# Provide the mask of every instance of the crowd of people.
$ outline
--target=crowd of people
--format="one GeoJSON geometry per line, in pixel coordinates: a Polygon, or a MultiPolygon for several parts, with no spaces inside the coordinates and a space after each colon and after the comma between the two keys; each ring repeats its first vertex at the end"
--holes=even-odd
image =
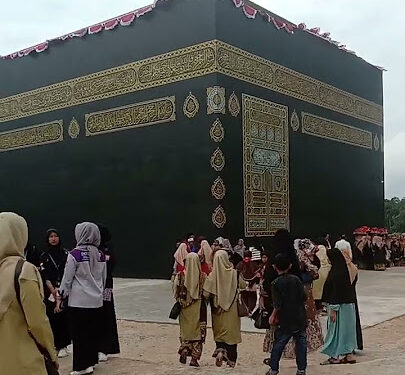
{"type": "Polygon", "coordinates": [[[55,228],[47,231],[43,248],[28,245],[28,228],[25,219],[13,213],[0,213],[0,297],[0,339],[1,367],[5,374],[19,374],[28,373],[32,375],[58,374],[58,359],[70,355],[69,346],[73,343],[73,370],[70,375],[92,374],[95,365],[102,361],[108,361],[108,354],[116,354],[120,352],[113,296],[113,281],[112,272],[114,265],[110,232],[104,225],[87,222],[79,223],[75,229],[76,247],[71,251],[66,250],[63,246],[60,234],[55,228]]]}
{"type": "MultiPolygon", "coordinates": [[[[175,303],[170,314],[171,319],[179,319],[180,333],[179,361],[185,365],[190,358],[189,366],[198,367],[207,333],[208,308],[211,309],[212,327],[216,348],[213,354],[216,366],[235,367],[238,357],[238,345],[242,342],[241,329],[241,317],[249,317],[254,320],[256,328],[265,330],[263,350],[267,355],[263,362],[269,366],[268,375],[279,374],[279,362],[282,357],[296,359],[298,375],[305,375],[307,365],[307,353],[321,349],[328,357],[321,365],[356,363],[355,351],[364,349],[356,291],[358,268],[381,270],[393,265],[400,265],[404,257],[404,248],[400,237],[391,236],[383,229],[363,227],[354,232],[355,239],[353,248],[344,235],[332,247],[328,233],[316,239],[294,239],[287,230],[278,230],[266,250],[255,237],[253,246],[248,246],[242,238],[233,246],[228,239],[220,237],[209,243],[207,239],[190,233],[176,243],[172,278],[175,303]],[[328,315],[327,333],[323,334],[320,319],[321,314],[328,315]]],[[[13,213],[0,213],[0,336],[1,370],[8,374],[22,373],[28,368],[31,375],[58,374],[58,358],[70,356],[69,344],[73,344],[73,375],[91,374],[98,362],[109,360],[107,355],[120,353],[113,293],[113,270],[115,262],[110,232],[104,225],[87,222],[76,224],[75,233],[76,247],[70,251],[64,248],[60,233],[55,229],[47,229],[44,244],[39,247],[28,245],[28,228],[25,219],[13,213]]]]}
{"type": "Polygon", "coordinates": [[[354,231],[354,241],[353,258],[355,263],[362,269],[383,271],[388,267],[404,265],[405,263],[405,236],[398,234],[388,234],[388,231],[384,228],[380,228],[363,226],[354,231]]]}
{"type": "Polygon", "coordinates": [[[248,247],[241,238],[233,248],[228,239],[220,237],[214,240],[210,246],[206,238],[189,234],[182,240],[177,241],[174,255],[173,280],[174,297],[176,301],[171,313],[172,319],[179,318],[180,334],[179,361],[184,365],[190,356],[190,366],[198,367],[206,337],[207,309],[211,308],[212,324],[216,349],[213,354],[216,366],[221,367],[224,363],[233,368],[237,361],[237,347],[241,342],[241,317],[251,317],[258,329],[266,329],[263,348],[269,355],[263,362],[270,367],[268,375],[279,374],[279,363],[282,356],[296,359],[299,375],[306,374],[307,353],[321,349],[329,357],[321,365],[356,363],[355,351],[364,349],[356,291],[358,268],[353,262],[351,246],[344,236],[332,247],[327,233],[315,241],[307,239],[293,239],[287,230],[279,230],[274,237],[267,251],[255,241],[255,246],[248,247]],[[328,315],[328,329],[324,340],[320,319],[321,314],[328,315]]]}

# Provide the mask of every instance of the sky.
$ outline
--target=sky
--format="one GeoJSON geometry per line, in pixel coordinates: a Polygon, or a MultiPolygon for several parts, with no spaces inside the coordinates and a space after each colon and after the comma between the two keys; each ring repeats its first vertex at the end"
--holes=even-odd
{"type": "MultiPolygon", "coordinates": [[[[297,24],[303,22],[309,27],[320,27],[322,32],[330,32],[332,38],[346,45],[348,49],[356,51],[357,55],[372,63],[384,67],[388,71],[384,73],[385,153],[385,177],[386,197],[390,198],[394,196],[405,197],[405,170],[404,166],[405,154],[405,97],[404,93],[405,75],[405,29],[402,25],[405,14],[405,2],[398,0],[258,0],[254,1],[269,10],[297,24]]],[[[71,0],[67,1],[43,0],[0,0],[0,55],[4,55],[130,11],[151,3],[153,0],[71,0]]]]}

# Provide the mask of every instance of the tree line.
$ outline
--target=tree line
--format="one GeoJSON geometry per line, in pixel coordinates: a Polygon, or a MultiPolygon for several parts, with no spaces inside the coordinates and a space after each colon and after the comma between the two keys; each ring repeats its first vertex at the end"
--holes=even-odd
{"type": "Polygon", "coordinates": [[[385,225],[389,232],[390,233],[405,233],[405,198],[401,199],[397,197],[393,197],[395,198],[385,200],[385,225]]]}

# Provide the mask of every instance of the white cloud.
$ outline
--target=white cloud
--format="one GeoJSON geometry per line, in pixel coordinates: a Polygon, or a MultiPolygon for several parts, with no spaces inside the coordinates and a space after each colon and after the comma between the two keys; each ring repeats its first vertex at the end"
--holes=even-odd
{"type": "Polygon", "coordinates": [[[390,198],[396,196],[401,198],[405,197],[405,131],[398,134],[393,138],[385,143],[385,180],[386,196],[390,198]]]}

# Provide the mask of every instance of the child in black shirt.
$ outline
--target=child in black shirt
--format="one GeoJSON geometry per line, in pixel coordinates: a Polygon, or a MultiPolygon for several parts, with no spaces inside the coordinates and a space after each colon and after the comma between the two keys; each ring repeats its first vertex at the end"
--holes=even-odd
{"type": "Polygon", "coordinates": [[[274,266],[279,276],[272,284],[272,294],[274,309],[270,319],[270,324],[274,325],[278,325],[275,335],[275,340],[270,361],[270,369],[266,375],[277,375],[279,372],[279,363],[284,349],[291,337],[295,338],[297,354],[296,359],[298,371],[296,375],[305,375],[307,364],[307,346],[306,335],[307,319],[305,307],[305,302],[307,297],[301,280],[296,276],[288,273],[291,268],[291,264],[288,258],[283,254],[278,254],[275,258],[274,266]]]}

